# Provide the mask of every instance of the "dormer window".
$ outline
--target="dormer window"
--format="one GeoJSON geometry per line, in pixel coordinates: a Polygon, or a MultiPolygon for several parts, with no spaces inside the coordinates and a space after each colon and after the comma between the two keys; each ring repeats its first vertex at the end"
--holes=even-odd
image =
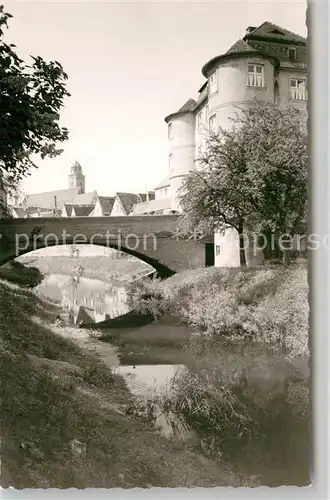
{"type": "Polygon", "coordinates": [[[217,77],[216,72],[214,72],[210,75],[209,80],[209,93],[212,94],[218,91],[217,83],[217,77]]]}
{"type": "Polygon", "coordinates": [[[256,87],[260,88],[265,86],[264,81],[264,66],[260,64],[248,64],[248,86],[252,87],[256,87]]]}
{"type": "Polygon", "coordinates": [[[296,49],[294,48],[289,48],[288,51],[288,56],[291,61],[295,60],[296,58],[296,49]]]}

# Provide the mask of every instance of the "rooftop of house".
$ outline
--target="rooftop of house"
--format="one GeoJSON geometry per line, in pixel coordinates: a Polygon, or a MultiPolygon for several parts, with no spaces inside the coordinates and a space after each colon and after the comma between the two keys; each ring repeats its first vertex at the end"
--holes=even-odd
{"type": "Polygon", "coordinates": [[[209,60],[202,68],[202,74],[207,78],[217,62],[231,58],[255,53],[266,57],[270,57],[277,62],[279,67],[285,67],[286,63],[290,64],[290,67],[299,68],[303,65],[307,65],[307,40],[303,37],[267,21],[266,21],[258,27],[248,27],[247,31],[243,39],[239,40],[226,52],[209,60]],[[294,59],[289,52],[288,48],[296,48],[294,59]]]}
{"type": "Polygon", "coordinates": [[[74,197],[72,201],[72,204],[77,206],[90,205],[95,204],[95,203],[97,199],[98,195],[96,190],[93,190],[93,191],[86,193],[79,194],[74,197]]]}
{"type": "Polygon", "coordinates": [[[73,205],[71,215],[74,211],[75,216],[80,217],[86,217],[90,215],[94,208],[94,205],[87,205],[83,206],[79,205],[73,205]]]}
{"type": "Polygon", "coordinates": [[[102,214],[105,216],[110,216],[113,206],[115,199],[115,197],[112,197],[98,196],[98,200],[102,211],[102,214]]]}
{"type": "Polygon", "coordinates": [[[137,215],[152,214],[157,215],[155,214],[160,214],[165,210],[171,210],[171,199],[160,199],[158,200],[152,200],[148,202],[140,203],[133,206],[130,215],[137,215]]]}
{"type": "Polygon", "coordinates": [[[144,200],[146,199],[146,194],[126,193],[121,192],[117,192],[116,195],[120,200],[127,215],[129,214],[133,206],[134,205],[140,203],[144,200]]]}
{"type": "Polygon", "coordinates": [[[66,189],[47,192],[26,195],[21,206],[26,207],[36,207],[42,209],[51,209],[55,208],[55,204],[58,209],[62,209],[64,204],[69,203],[79,194],[81,188],[69,188],[71,189],[66,189]]]}

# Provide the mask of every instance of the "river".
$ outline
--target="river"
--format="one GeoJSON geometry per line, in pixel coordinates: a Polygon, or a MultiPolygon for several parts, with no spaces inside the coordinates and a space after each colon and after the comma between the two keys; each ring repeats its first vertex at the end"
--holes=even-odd
{"type": "MultiPolygon", "coordinates": [[[[170,391],[173,380],[186,370],[191,369],[193,358],[189,350],[185,346],[194,333],[188,326],[182,324],[172,317],[164,317],[159,320],[136,328],[102,328],[102,336],[87,340],[81,330],[77,329],[77,339],[84,338],[84,342],[94,343],[104,360],[111,364],[113,371],[123,376],[131,392],[142,402],[165,394],[170,391]]],[[[77,288],[73,294],[70,285],[70,277],[58,274],[46,276],[42,283],[35,289],[36,293],[57,301],[65,311],[71,307],[74,311],[74,322],[96,323],[125,314],[130,310],[127,304],[127,293],[125,287],[81,277],[77,288]]],[[[262,479],[262,483],[272,487],[284,484],[300,485],[305,483],[309,458],[303,454],[309,449],[309,442],[306,436],[305,422],[300,427],[293,423],[288,425],[288,439],[302,442],[294,456],[284,448],[276,434],[268,446],[255,444],[253,450],[254,460],[250,460],[246,446],[238,443],[236,450],[232,450],[233,460],[239,470],[252,475],[256,472],[262,479]],[[267,456],[268,463],[263,459],[267,456]]],[[[173,425],[173,414],[168,418],[156,407],[156,425],[163,434],[170,438],[183,439],[196,445],[200,445],[201,439],[196,432],[180,424],[173,425]]],[[[256,387],[264,391],[278,384],[286,368],[278,370],[274,380],[257,380],[256,387]],[[262,383],[269,386],[262,387],[262,383]]],[[[233,350],[224,354],[223,358],[226,364],[230,358],[237,360],[237,351],[233,350]]],[[[281,413],[276,406],[274,411],[285,424],[285,410],[281,413]]],[[[242,360],[247,359],[248,353],[243,351],[242,360]]],[[[282,404],[279,399],[277,405],[282,404]]]]}

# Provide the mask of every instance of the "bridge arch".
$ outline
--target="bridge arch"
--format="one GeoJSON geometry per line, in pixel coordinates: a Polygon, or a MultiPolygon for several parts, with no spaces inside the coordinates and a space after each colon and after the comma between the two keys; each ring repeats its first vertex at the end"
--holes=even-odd
{"type": "Polygon", "coordinates": [[[111,244],[107,244],[93,240],[92,244],[90,241],[76,241],[75,238],[65,239],[65,242],[56,241],[45,244],[42,242],[37,242],[37,244],[31,244],[25,249],[18,252],[14,250],[6,255],[0,257],[0,266],[1,266],[19,257],[37,250],[41,250],[49,247],[60,246],[65,246],[76,245],[74,246],[86,245],[101,246],[101,247],[114,249],[133,256],[154,268],[156,272],[156,276],[162,279],[169,277],[175,274],[176,272],[160,262],[156,259],[138,251],[127,248],[121,245],[111,244]]]}

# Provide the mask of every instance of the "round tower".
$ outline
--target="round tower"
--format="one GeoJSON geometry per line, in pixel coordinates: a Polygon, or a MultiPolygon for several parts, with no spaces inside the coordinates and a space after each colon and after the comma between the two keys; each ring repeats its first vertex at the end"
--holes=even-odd
{"type": "Polygon", "coordinates": [[[189,99],[178,111],[167,116],[165,120],[168,125],[169,155],[169,178],[170,188],[171,208],[175,209],[178,208],[178,192],[186,175],[191,171],[195,169],[195,113],[196,101],[189,99]]]}
{"type": "Polygon", "coordinates": [[[83,173],[81,165],[76,161],[72,166],[70,175],[68,176],[69,184],[69,188],[79,188],[79,193],[81,194],[85,193],[85,175],[83,175],[83,173]]]}
{"type": "Polygon", "coordinates": [[[251,105],[255,99],[274,102],[274,93],[275,71],[278,63],[275,58],[264,55],[260,53],[243,40],[239,40],[224,54],[216,57],[207,62],[202,69],[202,73],[209,80],[209,94],[208,98],[209,116],[209,120],[213,129],[224,128],[231,128],[232,123],[229,119],[234,117],[235,113],[239,112],[239,108],[245,108],[251,105]]]}

